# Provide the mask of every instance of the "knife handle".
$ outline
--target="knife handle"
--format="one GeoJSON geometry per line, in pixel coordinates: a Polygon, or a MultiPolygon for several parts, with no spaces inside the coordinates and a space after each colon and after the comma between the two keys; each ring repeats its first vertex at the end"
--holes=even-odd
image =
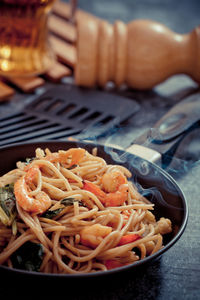
{"type": "Polygon", "coordinates": [[[96,20],[89,18],[82,18],[77,21],[77,31],[78,35],[77,44],[77,64],[75,70],[75,80],[78,85],[90,87],[97,85],[103,87],[111,80],[118,86],[126,84],[130,87],[138,89],[149,89],[162,82],[172,75],[183,73],[188,75],[200,84],[200,27],[195,28],[191,33],[185,34],[181,34],[175,33],[165,26],[159,23],[149,20],[135,20],[126,25],[122,21],[117,21],[112,25],[103,20],[96,20]]]}

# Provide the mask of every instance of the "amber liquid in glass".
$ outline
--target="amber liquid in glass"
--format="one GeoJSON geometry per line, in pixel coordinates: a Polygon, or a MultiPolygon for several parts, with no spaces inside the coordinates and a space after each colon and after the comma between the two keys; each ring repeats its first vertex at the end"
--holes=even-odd
{"type": "Polygon", "coordinates": [[[38,74],[45,72],[54,60],[54,56],[48,41],[48,33],[47,22],[49,13],[55,0],[0,0],[0,75],[9,76],[20,76],[38,74]]]}

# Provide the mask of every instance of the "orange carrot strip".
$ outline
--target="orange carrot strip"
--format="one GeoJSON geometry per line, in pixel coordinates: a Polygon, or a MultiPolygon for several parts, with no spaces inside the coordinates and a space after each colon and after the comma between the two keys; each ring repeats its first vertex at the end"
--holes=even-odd
{"type": "Polygon", "coordinates": [[[126,235],[122,236],[118,244],[118,246],[121,246],[135,241],[141,238],[142,237],[137,234],[128,234],[130,235],[126,235]]]}
{"type": "Polygon", "coordinates": [[[105,194],[98,186],[93,183],[88,181],[84,181],[83,189],[89,191],[99,198],[99,199],[103,204],[105,201],[105,194]]]}

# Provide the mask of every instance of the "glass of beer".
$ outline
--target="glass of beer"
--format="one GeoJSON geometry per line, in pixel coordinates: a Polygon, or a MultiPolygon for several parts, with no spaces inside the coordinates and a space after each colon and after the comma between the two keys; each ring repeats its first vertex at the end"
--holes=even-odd
{"type": "Polygon", "coordinates": [[[24,76],[40,74],[46,71],[54,60],[54,55],[48,41],[48,25],[47,27],[48,16],[51,10],[53,3],[57,0],[0,0],[0,75],[7,77],[12,76],[24,76]]]}

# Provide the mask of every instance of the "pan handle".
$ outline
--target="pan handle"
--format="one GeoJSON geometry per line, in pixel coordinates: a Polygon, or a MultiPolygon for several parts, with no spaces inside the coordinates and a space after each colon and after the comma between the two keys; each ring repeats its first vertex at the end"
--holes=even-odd
{"type": "Polygon", "coordinates": [[[153,130],[152,129],[144,135],[140,136],[135,142],[125,150],[131,153],[139,156],[151,162],[161,164],[162,159],[162,155],[170,149],[181,141],[187,133],[196,128],[196,125],[200,118],[200,93],[196,93],[187,97],[181,101],[173,107],[154,125],[153,130]],[[152,146],[152,140],[154,145],[154,149],[139,144],[143,138],[143,143],[148,140],[150,145],[152,146]],[[161,149],[160,144],[164,145],[161,149]]]}
{"type": "Polygon", "coordinates": [[[154,130],[149,131],[148,136],[158,142],[166,142],[172,139],[177,137],[185,132],[193,126],[196,122],[200,120],[200,93],[198,92],[187,97],[171,108],[154,126],[154,130]]]}
{"type": "Polygon", "coordinates": [[[161,153],[153,149],[146,147],[142,145],[136,144],[131,144],[129,147],[125,148],[122,147],[116,144],[106,143],[106,145],[105,146],[121,150],[128,152],[132,154],[140,157],[143,159],[147,160],[152,163],[157,163],[155,164],[161,165],[161,161],[162,157],[161,153]]]}
{"type": "Polygon", "coordinates": [[[161,154],[157,151],[146,147],[142,145],[134,144],[125,149],[125,150],[130,153],[138,156],[149,161],[150,162],[154,163],[161,164],[161,154]]]}

